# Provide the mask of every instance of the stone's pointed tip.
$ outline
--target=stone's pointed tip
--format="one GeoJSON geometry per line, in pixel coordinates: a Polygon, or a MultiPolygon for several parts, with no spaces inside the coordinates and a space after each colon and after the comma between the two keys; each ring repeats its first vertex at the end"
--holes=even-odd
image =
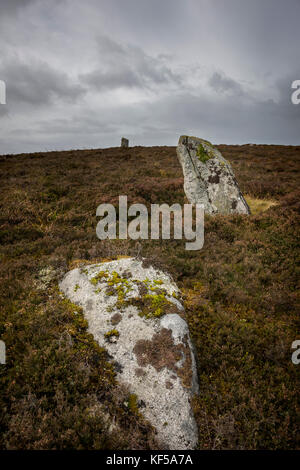
{"type": "Polygon", "coordinates": [[[178,144],[178,145],[182,144],[186,144],[187,142],[188,136],[184,135],[182,135],[179,137],[178,144]]]}
{"type": "Polygon", "coordinates": [[[211,146],[212,146],[211,142],[205,139],[194,136],[182,135],[179,137],[178,144],[179,145],[185,145],[188,143],[192,143],[192,142],[205,144],[211,146]]]}

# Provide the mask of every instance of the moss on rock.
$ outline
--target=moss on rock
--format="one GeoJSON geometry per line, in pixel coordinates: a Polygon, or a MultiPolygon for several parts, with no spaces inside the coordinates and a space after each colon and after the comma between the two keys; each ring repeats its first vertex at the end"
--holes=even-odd
{"type": "Polygon", "coordinates": [[[210,158],[212,158],[206,150],[202,144],[199,144],[197,148],[197,153],[196,151],[197,156],[202,163],[206,163],[210,158]]]}

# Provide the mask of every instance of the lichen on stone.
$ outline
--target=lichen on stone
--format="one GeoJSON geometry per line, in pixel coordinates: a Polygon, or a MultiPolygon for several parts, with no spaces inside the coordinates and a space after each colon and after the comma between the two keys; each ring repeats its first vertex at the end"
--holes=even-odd
{"type": "Polygon", "coordinates": [[[110,330],[104,334],[105,339],[110,342],[112,341],[112,338],[118,338],[119,336],[119,331],[115,329],[111,329],[113,330],[110,330]]]}
{"type": "Polygon", "coordinates": [[[165,312],[165,307],[169,306],[172,303],[168,300],[167,300],[165,292],[161,291],[163,292],[158,293],[146,294],[144,297],[144,308],[139,314],[140,316],[144,316],[147,318],[151,318],[153,317],[158,318],[162,316],[165,312]]]}
{"type": "MultiPolygon", "coordinates": [[[[112,311],[117,308],[120,312],[126,307],[130,305],[137,307],[139,316],[144,317],[148,319],[153,318],[159,318],[171,310],[177,313],[177,309],[173,302],[167,298],[168,294],[166,290],[162,287],[164,282],[160,279],[155,279],[151,281],[147,278],[142,280],[133,279],[126,272],[126,277],[121,277],[121,275],[115,271],[110,272],[106,271],[101,271],[89,280],[94,285],[103,282],[105,285],[105,294],[108,296],[117,296],[117,301],[106,309],[112,311]],[[135,286],[138,293],[138,297],[134,296],[127,296],[133,290],[135,286]]],[[[177,299],[177,295],[173,292],[172,297],[177,299]]],[[[101,292],[102,288],[98,288],[95,292],[101,292]]]]}
{"type": "Polygon", "coordinates": [[[197,150],[196,154],[199,159],[202,163],[206,163],[210,158],[212,158],[206,150],[202,144],[199,144],[197,148],[197,150]]]}
{"type": "MultiPolygon", "coordinates": [[[[130,283],[127,278],[127,276],[123,278],[115,271],[110,272],[106,271],[99,271],[95,276],[90,279],[90,281],[95,287],[99,283],[105,283],[106,287],[105,294],[109,296],[117,295],[117,299],[116,308],[122,308],[126,297],[126,294],[130,292],[131,288],[130,283]]],[[[101,292],[100,286],[95,292],[97,293],[101,292]]]]}
{"type": "Polygon", "coordinates": [[[137,307],[139,311],[138,315],[147,319],[154,318],[159,318],[165,314],[170,312],[170,310],[177,313],[177,309],[173,302],[167,298],[168,293],[165,288],[159,287],[164,283],[160,280],[155,280],[151,282],[148,278],[142,281],[136,281],[139,289],[139,298],[134,298],[129,300],[128,303],[137,307]]]}
{"type": "Polygon", "coordinates": [[[96,285],[104,279],[102,278],[106,278],[108,277],[108,273],[105,271],[99,271],[99,273],[90,279],[90,282],[94,285],[96,285]]]}
{"type": "Polygon", "coordinates": [[[111,317],[111,321],[112,325],[117,325],[122,319],[122,315],[120,313],[116,313],[111,317]]]}
{"type": "Polygon", "coordinates": [[[139,340],[136,344],[133,350],[137,358],[138,366],[144,367],[150,364],[158,371],[166,367],[168,369],[176,373],[181,380],[183,387],[190,388],[192,384],[192,363],[190,350],[187,341],[185,337],[183,343],[175,344],[172,336],[172,332],[170,329],[162,328],[160,332],[154,335],[151,340],[139,340]]]}
{"type": "Polygon", "coordinates": [[[191,204],[196,204],[203,205],[205,213],[214,215],[221,214],[250,214],[250,210],[245,200],[242,195],[230,163],[225,160],[220,151],[209,142],[201,138],[184,136],[184,138],[180,137],[176,152],[184,173],[184,190],[188,199],[191,204]],[[234,208],[230,202],[233,198],[239,201],[234,208]]]}
{"type": "Polygon", "coordinates": [[[129,395],[128,402],[128,407],[132,413],[137,414],[139,414],[138,399],[136,394],[132,393],[129,395]]]}

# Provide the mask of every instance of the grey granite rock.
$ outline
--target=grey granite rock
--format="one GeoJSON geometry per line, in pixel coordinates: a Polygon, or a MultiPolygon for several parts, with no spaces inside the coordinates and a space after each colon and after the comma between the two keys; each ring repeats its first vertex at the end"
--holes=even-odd
{"type": "Polygon", "coordinates": [[[187,198],[191,204],[202,204],[206,213],[213,214],[250,214],[250,210],[241,192],[235,177],[230,163],[225,160],[220,152],[208,141],[195,137],[181,136],[178,143],[177,150],[177,155],[182,167],[184,176],[184,188],[187,198]]]}
{"type": "Polygon", "coordinates": [[[198,384],[195,360],[187,324],[184,318],[184,311],[177,286],[168,275],[150,266],[145,267],[143,261],[132,258],[118,260],[74,269],[66,274],[60,285],[61,291],[73,302],[81,306],[89,325],[89,330],[100,345],[105,347],[112,357],[116,367],[118,380],[128,386],[132,394],[135,394],[140,411],[157,430],[157,436],[167,449],[193,449],[197,443],[197,429],[190,403],[192,395],[198,391],[198,384]]]}

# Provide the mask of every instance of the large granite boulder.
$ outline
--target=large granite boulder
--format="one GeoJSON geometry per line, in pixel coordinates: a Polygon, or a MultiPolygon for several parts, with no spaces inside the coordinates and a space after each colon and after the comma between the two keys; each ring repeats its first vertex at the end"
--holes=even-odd
{"type": "Polygon", "coordinates": [[[181,136],[178,143],[177,150],[177,155],[182,167],[184,176],[184,188],[186,196],[191,204],[202,204],[206,213],[213,214],[250,214],[250,210],[240,190],[231,166],[223,157],[221,153],[208,141],[195,137],[185,136],[181,136]]]}
{"type": "Polygon", "coordinates": [[[131,258],[125,258],[119,260],[86,266],[69,271],[60,283],[60,289],[72,302],[81,306],[89,325],[89,330],[100,345],[105,347],[114,362],[117,373],[117,379],[128,386],[131,393],[131,405],[144,415],[157,430],[157,436],[166,449],[193,449],[197,443],[197,428],[192,411],[190,401],[192,397],[198,390],[196,366],[187,324],[184,318],[184,309],[180,300],[180,293],[176,285],[167,274],[146,265],[144,261],[131,258]]]}

